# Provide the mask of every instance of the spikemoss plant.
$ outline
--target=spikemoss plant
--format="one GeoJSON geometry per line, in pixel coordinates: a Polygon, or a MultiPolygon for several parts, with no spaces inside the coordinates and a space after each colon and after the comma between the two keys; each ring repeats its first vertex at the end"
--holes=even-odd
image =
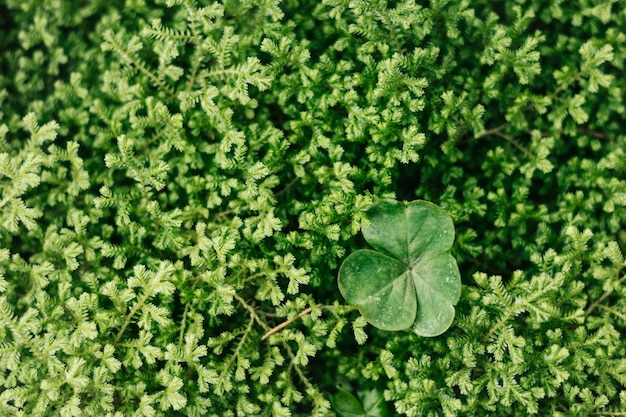
{"type": "Polygon", "coordinates": [[[404,416],[603,416],[626,413],[626,297],[623,256],[626,195],[624,76],[626,5],[622,0],[568,2],[527,0],[513,2],[380,0],[108,0],[4,0],[0,8],[0,416],[334,416],[345,412],[330,402],[340,386],[365,406],[358,393],[377,393],[392,414],[404,416]],[[449,252],[457,261],[463,287],[450,328],[438,337],[421,337],[411,331],[389,332],[374,327],[341,296],[336,277],[346,256],[368,246],[359,232],[367,226],[367,211],[382,200],[433,202],[452,217],[457,237],[449,252]]]}

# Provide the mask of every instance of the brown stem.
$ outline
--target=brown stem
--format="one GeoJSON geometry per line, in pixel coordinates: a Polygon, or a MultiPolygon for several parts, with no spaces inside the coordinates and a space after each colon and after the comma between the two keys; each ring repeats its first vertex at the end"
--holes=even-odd
{"type": "MultiPolygon", "coordinates": [[[[593,310],[597,308],[604,300],[612,294],[614,290],[612,288],[607,291],[599,298],[589,306],[589,307],[585,312],[585,316],[589,316],[593,310]]],[[[617,284],[619,284],[626,280],[626,275],[625,275],[617,281],[617,284]]]]}
{"type": "MultiPolygon", "coordinates": [[[[292,323],[312,311],[312,307],[308,307],[308,308],[304,310],[292,318],[276,326],[268,331],[262,336],[261,340],[264,340],[273,334],[278,332],[292,323]]],[[[322,307],[322,304],[318,304],[317,307],[320,308],[322,307]]]]}

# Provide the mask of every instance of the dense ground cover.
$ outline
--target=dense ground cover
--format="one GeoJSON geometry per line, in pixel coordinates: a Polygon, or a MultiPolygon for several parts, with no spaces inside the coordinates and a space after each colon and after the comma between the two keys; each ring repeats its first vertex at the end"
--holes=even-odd
{"type": "Polygon", "coordinates": [[[518,1],[253,0],[2,0],[0,8],[0,416],[309,416],[344,415],[358,393],[372,415],[441,416],[626,415],[626,292],[622,249],[626,242],[626,168],[625,101],[626,1],[518,1]],[[431,201],[452,216],[457,236],[451,250],[464,283],[452,326],[438,337],[422,337],[410,331],[384,331],[370,325],[340,294],[336,276],[345,257],[368,245],[360,233],[368,208],[384,199],[431,201]]]}

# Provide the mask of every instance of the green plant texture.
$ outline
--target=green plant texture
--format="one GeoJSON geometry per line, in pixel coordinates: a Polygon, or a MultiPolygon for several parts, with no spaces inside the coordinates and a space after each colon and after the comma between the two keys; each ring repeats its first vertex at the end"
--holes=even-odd
{"type": "Polygon", "coordinates": [[[617,416],[626,414],[626,154],[625,1],[488,0],[0,0],[0,417],[65,417],[321,417],[348,414],[416,416],[617,416]],[[448,224],[444,238],[431,231],[434,224],[448,224]],[[374,280],[371,269],[383,262],[387,269],[374,280]],[[422,238],[398,240],[401,228],[422,238]],[[386,298],[383,304],[369,304],[367,296],[386,298]],[[345,265],[373,265],[356,272],[345,265]]]}
{"type": "Polygon", "coordinates": [[[423,201],[416,201],[406,204],[388,200],[379,203],[368,211],[369,225],[363,229],[364,238],[378,251],[362,249],[355,252],[345,259],[339,271],[338,282],[340,291],[349,303],[358,305],[362,315],[373,325],[384,330],[401,330],[410,328],[420,336],[436,336],[444,332],[451,324],[454,317],[454,306],[461,296],[461,277],[455,260],[449,252],[454,240],[454,229],[451,218],[436,205],[423,201]]]}
{"type": "Polygon", "coordinates": [[[359,393],[362,402],[345,389],[338,387],[338,392],[332,398],[332,403],[334,408],[340,417],[386,417],[389,415],[385,405],[382,393],[374,390],[359,393]]]}

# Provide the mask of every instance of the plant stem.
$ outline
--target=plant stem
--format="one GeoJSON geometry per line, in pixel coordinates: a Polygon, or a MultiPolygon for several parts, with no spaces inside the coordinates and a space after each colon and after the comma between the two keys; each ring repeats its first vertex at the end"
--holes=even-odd
{"type": "MultiPolygon", "coordinates": [[[[285,321],[266,332],[262,337],[261,340],[264,340],[273,334],[278,332],[292,323],[312,311],[312,307],[308,307],[308,308],[304,310],[292,318],[285,321]]],[[[320,308],[322,307],[322,304],[318,304],[317,307],[320,308]]]]}
{"type": "MultiPolygon", "coordinates": [[[[589,316],[593,310],[599,306],[606,298],[612,294],[614,290],[610,289],[603,294],[603,295],[590,305],[588,309],[585,312],[585,316],[589,316]]],[[[625,275],[617,281],[617,284],[619,284],[626,280],[626,275],[625,275]]]]}

